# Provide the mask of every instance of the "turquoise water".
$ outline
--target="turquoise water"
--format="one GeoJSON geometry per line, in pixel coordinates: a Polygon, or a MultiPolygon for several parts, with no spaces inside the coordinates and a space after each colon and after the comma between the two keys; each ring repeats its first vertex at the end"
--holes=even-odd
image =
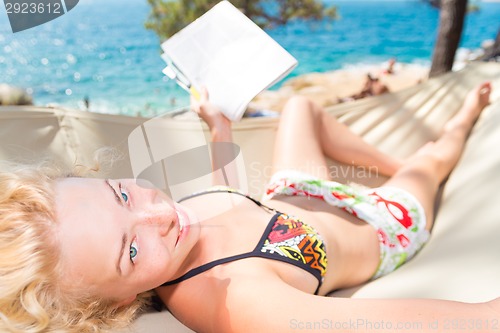
{"type": "MultiPolygon", "coordinates": [[[[99,112],[152,115],[187,104],[188,98],[186,93],[172,82],[166,80],[160,70],[165,66],[160,57],[159,39],[155,34],[144,29],[144,22],[150,10],[145,0],[81,0],[77,7],[62,17],[43,25],[15,34],[11,32],[5,10],[0,6],[0,82],[27,88],[32,94],[36,104],[54,103],[83,109],[85,97],[89,99],[91,110],[99,112]]],[[[314,71],[321,72],[352,66],[384,62],[390,57],[397,57],[398,61],[425,65],[429,64],[435,40],[439,12],[419,1],[332,1],[338,8],[341,18],[330,25],[319,21],[313,24],[296,23],[269,31],[272,36],[299,60],[299,65],[290,76],[314,71]]],[[[480,3],[481,11],[467,15],[461,47],[473,49],[478,48],[484,39],[494,39],[499,27],[500,3],[480,3]]]]}

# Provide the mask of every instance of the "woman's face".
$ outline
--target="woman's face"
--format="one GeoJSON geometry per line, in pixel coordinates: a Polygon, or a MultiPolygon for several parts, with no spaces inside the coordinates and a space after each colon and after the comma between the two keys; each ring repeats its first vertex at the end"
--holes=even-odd
{"type": "Polygon", "coordinates": [[[63,266],[67,274],[65,283],[81,283],[85,286],[92,287],[100,296],[116,300],[118,304],[125,304],[134,300],[137,294],[154,288],[175,277],[199,237],[199,229],[195,215],[185,207],[174,203],[161,191],[138,186],[134,180],[110,180],[75,178],[67,178],[56,181],[56,210],[58,222],[58,235],[61,246],[63,266]]]}

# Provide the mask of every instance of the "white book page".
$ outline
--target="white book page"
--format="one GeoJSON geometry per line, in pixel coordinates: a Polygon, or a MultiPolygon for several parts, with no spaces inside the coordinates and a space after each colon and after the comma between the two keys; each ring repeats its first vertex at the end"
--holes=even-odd
{"type": "Polygon", "coordinates": [[[259,93],[289,73],[296,66],[297,61],[268,35],[237,9],[227,1],[222,1],[197,20],[162,44],[163,51],[173,62],[189,79],[194,88],[207,87],[211,102],[222,110],[229,119],[235,121],[241,118],[249,102],[259,93]]]}

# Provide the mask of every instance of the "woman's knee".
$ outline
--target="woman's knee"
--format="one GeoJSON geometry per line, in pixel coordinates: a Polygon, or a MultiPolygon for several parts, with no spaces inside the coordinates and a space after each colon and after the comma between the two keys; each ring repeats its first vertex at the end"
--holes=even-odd
{"type": "Polygon", "coordinates": [[[430,173],[430,176],[437,179],[440,183],[450,172],[452,167],[456,162],[455,159],[450,158],[449,153],[445,151],[435,143],[431,143],[425,146],[420,153],[413,159],[408,163],[409,165],[413,164],[422,166],[419,168],[426,169],[426,173],[430,173]]]}
{"type": "Polygon", "coordinates": [[[294,95],[288,99],[287,104],[296,105],[311,104],[312,102],[308,97],[301,95],[294,95]]]}
{"type": "Polygon", "coordinates": [[[281,115],[281,123],[287,126],[299,126],[304,127],[313,126],[317,131],[321,118],[321,113],[319,109],[315,103],[308,98],[304,96],[297,95],[290,98],[284,108],[281,115]]]}
{"type": "Polygon", "coordinates": [[[308,98],[304,96],[299,95],[295,95],[290,98],[285,105],[282,113],[286,114],[290,113],[299,114],[314,114],[316,111],[316,107],[313,101],[308,98]]]}
{"type": "Polygon", "coordinates": [[[403,165],[392,178],[395,179],[405,179],[405,181],[409,181],[429,189],[437,189],[442,180],[441,177],[437,171],[440,167],[440,161],[438,157],[431,155],[422,155],[403,165]]]}

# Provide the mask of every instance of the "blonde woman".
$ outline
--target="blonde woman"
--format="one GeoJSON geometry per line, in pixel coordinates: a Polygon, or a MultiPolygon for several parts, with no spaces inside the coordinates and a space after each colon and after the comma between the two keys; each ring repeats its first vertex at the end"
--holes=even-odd
{"type": "MultiPolygon", "coordinates": [[[[267,189],[264,200],[258,201],[232,189],[219,187],[195,194],[178,203],[173,202],[159,189],[139,187],[135,181],[75,177],[49,167],[19,167],[0,173],[0,330],[16,332],[93,332],[126,325],[143,304],[148,291],[154,290],[173,314],[193,330],[201,332],[279,332],[294,331],[293,322],[320,322],[326,318],[334,318],[336,322],[349,322],[353,317],[375,322],[422,322],[416,331],[431,329],[430,322],[443,317],[491,320],[500,316],[500,300],[477,304],[424,299],[341,299],[323,296],[334,290],[359,284],[389,273],[414,256],[427,241],[433,221],[433,204],[438,186],[454,167],[460,156],[467,137],[483,108],[488,104],[491,87],[486,82],[469,93],[461,110],[446,125],[442,135],[436,142],[427,145],[404,163],[379,152],[308,100],[298,97],[289,101],[282,114],[276,142],[274,166],[276,173],[267,189]],[[352,188],[329,179],[324,155],[337,160],[375,168],[392,178],[382,187],[364,190],[352,188]]],[[[192,105],[209,126],[214,141],[231,141],[231,123],[208,101],[206,91],[201,101],[192,105]]]]}

